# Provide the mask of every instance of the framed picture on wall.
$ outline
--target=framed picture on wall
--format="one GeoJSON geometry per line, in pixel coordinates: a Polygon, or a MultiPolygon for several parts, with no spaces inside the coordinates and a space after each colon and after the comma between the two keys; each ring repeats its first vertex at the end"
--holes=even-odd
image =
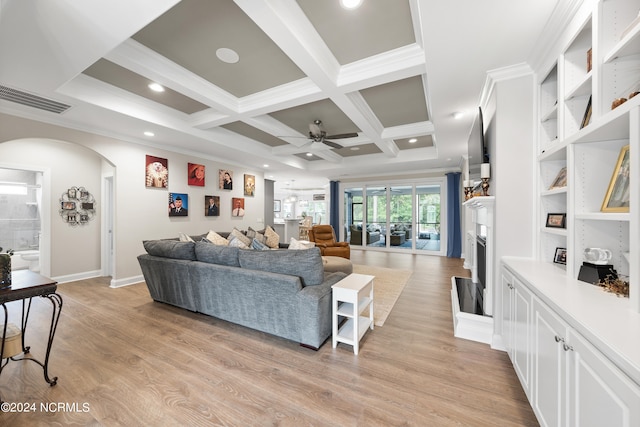
{"type": "Polygon", "coordinates": [[[220,200],[220,196],[205,196],[205,216],[219,216],[220,200]]]}
{"type": "Polygon", "coordinates": [[[255,194],[255,177],[254,175],[244,174],[244,195],[247,196],[254,196],[255,194]]]}
{"type": "Polygon", "coordinates": [[[170,217],[175,216],[188,216],[188,194],[182,193],[169,193],[169,205],[168,205],[170,217]]]}
{"type": "Polygon", "coordinates": [[[168,188],[168,160],[166,159],[148,155],[146,155],[145,170],[145,183],[146,187],[164,188],[168,188]]]}
{"type": "Polygon", "coordinates": [[[233,171],[229,170],[219,170],[219,189],[230,190],[234,189],[233,188],[233,171]]]}
{"type": "Polygon", "coordinates": [[[188,185],[197,186],[205,186],[205,166],[201,164],[188,163],[188,185]]]}
{"type": "Polygon", "coordinates": [[[281,212],[281,200],[274,200],[274,212],[281,212]]]}
{"type": "Polygon", "coordinates": [[[245,199],[243,198],[232,198],[232,217],[243,217],[245,213],[245,199]]]}

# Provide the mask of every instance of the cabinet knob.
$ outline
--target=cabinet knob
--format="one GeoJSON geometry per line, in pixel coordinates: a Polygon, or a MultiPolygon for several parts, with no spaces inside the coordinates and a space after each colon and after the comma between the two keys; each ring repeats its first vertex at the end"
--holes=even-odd
{"type": "Polygon", "coordinates": [[[564,342],[564,339],[557,335],[554,337],[556,342],[564,342]]]}
{"type": "Polygon", "coordinates": [[[573,347],[565,343],[563,343],[563,349],[566,351],[573,351],[573,347]]]}

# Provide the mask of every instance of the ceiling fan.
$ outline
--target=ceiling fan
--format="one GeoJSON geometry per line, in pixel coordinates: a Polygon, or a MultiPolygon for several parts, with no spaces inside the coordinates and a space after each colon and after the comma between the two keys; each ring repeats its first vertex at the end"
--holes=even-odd
{"type": "Polygon", "coordinates": [[[326,135],[326,132],[323,128],[323,124],[321,120],[317,119],[309,124],[309,137],[311,144],[320,143],[324,144],[332,148],[338,149],[343,148],[343,146],[331,140],[340,139],[357,137],[359,133],[348,133],[332,135],[326,135]]]}

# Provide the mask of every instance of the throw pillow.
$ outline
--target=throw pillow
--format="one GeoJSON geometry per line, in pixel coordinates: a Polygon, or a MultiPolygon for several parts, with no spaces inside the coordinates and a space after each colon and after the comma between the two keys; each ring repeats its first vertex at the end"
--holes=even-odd
{"type": "Polygon", "coordinates": [[[206,239],[213,243],[215,245],[223,246],[227,246],[230,242],[225,238],[221,236],[217,233],[211,230],[210,230],[206,237],[206,239]]]}
{"type": "Polygon", "coordinates": [[[252,227],[248,227],[248,230],[246,236],[251,239],[257,239],[259,242],[264,244],[266,241],[264,234],[251,228],[252,227]]]}
{"type": "Polygon", "coordinates": [[[179,235],[179,241],[182,242],[195,242],[192,238],[184,233],[180,232],[179,235]]]}
{"type": "Polygon", "coordinates": [[[234,227],[229,236],[228,239],[231,240],[234,238],[237,238],[247,246],[250,246],[251,244],[252,239],[246,236],[243,232],[238,229],[234,227]]]}
{"type": "Polygon", "coordinates": [[[272,250],[268,246],[259,241],[255,238],[252,241],[251,247],[256,250],[272,250]]]}
{"type": "Polygon", "coordinates": [[[279,243],[280,237],[270,226],[267,226],[266,230],[264,235],[266,239],[265,244],[271,248],[275,248],[274,249],[279,247],[279,243]]]}
{"type": "Polygon", "coordinates": [[[236,237],[233,237],[229,242],[229,246],[231,247],[235,247],[243,249],[247,249],[250,247],[247,245],[241,240],[236,237]]]}
{"type": "Polygon", "coordinates": [[[315,242],[302,241],[296,240],[296,239],[292,237],[289,244],[288,249],[295,250],[300,250],[307,249],[311,248],[315,246],[315,242]]]}

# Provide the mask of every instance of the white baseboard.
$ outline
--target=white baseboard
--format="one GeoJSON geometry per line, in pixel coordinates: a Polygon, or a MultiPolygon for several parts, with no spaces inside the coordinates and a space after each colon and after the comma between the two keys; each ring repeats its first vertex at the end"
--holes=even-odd
{"type": "Polygon", "coordinates": [[[102,276],[101,270],[94,270],[96,271],[91,271],[79,273],[68,275],[54,277],[50,278],[59,283],[66,283],[80,280],[84,280],[88,279],[102,276]]]}
{"type": "Polygon", "coordinates": [[[127,286],[134,284],[139,283],[144,281],[144,277],[141,275],[137,275],[139,276],[135,276],[127,278],[115,280],[112,279],[109,287],[112,288],[117,288],[127,286]]]}

